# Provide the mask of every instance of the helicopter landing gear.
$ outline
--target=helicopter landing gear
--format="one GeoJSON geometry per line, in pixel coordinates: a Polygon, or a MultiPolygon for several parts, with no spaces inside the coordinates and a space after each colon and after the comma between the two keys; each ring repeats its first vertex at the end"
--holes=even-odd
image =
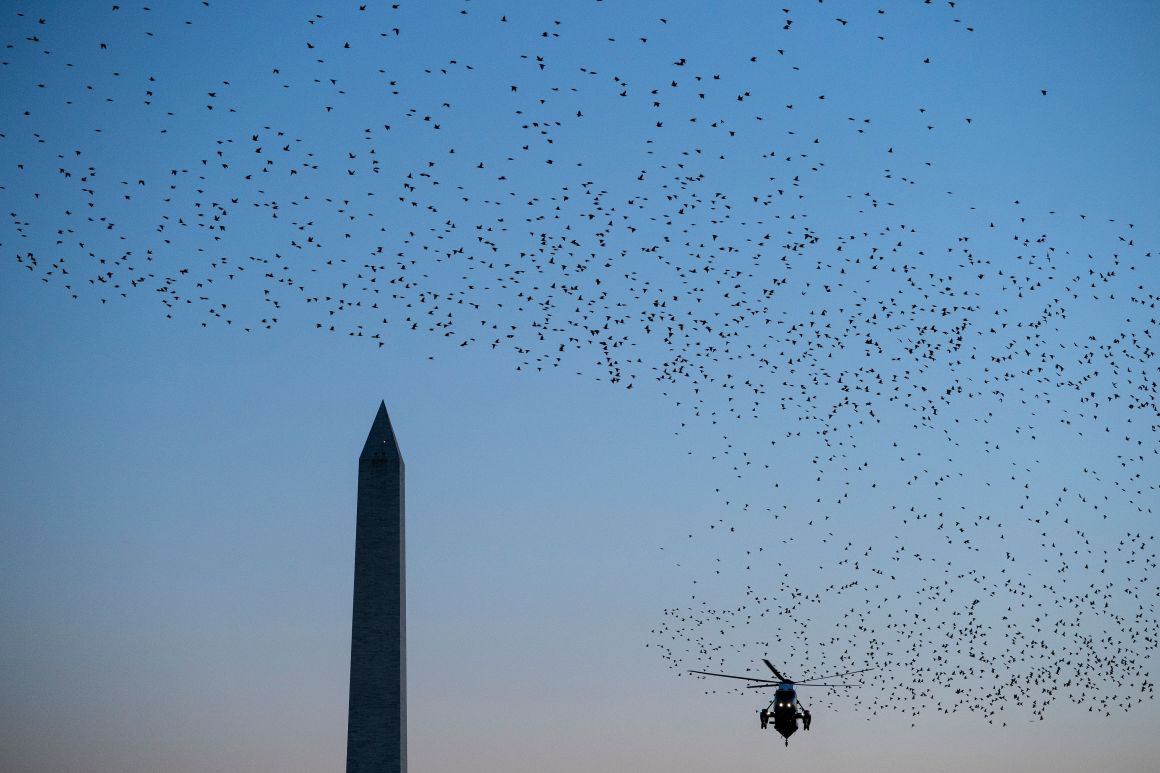
{"type": "Polygon", "coordinates": [[[788,747],[788,738],[786,738],[785,741],[785,746],[788,747]]]}

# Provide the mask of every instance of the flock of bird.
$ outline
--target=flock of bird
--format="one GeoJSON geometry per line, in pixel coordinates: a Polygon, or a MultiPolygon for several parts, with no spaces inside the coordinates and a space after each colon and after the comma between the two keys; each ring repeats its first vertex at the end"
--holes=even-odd
{"type": "Polygon", "coordinates": [[[879,667],[873,689],[831,691],[820,700],[870,711],[969,711],[998,722],[1026,711],[1039,719],[1060,698],[1105,715],[1155,697],[1148,663],[1160,637],[1154,526],[1157,408],[1155,268],[1130,221],[1006,205],[977,207],[946,187],[938,169],[981,122],[972,111],[906,103],[907,96],[859,95],[822,61],[833,49],[880,50],[886,68],[922,81],[940,60],[922,41],[939,38],[969,50],[976,28],[955,2],[920,0],[878,6],[799,0],[737,12],[594,1],[572,5],[463,3],[332,3],[306,14],[295,5],[180,3],[6,11],[0,78],[5,97],[0,125],[0,249],[29,275],[84,302],[154,303],[164,318],[255,334],[285,324],[363,340],[388,357],[404,336],[422,336],[432,357],[483,346],[524,372],[559,368],[673,403],[685,418],[676,429],[721,478],[721,514],[672,550],[691,571],[692,598],[665,610],[649,641],[673,669],[728,670],[768,655],[794,673],[879,667]]]}

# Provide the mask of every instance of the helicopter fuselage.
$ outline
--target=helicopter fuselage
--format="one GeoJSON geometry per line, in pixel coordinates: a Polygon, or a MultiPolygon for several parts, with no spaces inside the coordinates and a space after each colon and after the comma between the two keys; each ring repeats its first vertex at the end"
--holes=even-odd
{"type": "Polygon", "coordinates": [[[792,684],[788,682],[782,682],[776,691],[773,700],[772,712],[774,729],[786,739],[798,729],[798,721],[799,715],[796,694],[792,684]]]}

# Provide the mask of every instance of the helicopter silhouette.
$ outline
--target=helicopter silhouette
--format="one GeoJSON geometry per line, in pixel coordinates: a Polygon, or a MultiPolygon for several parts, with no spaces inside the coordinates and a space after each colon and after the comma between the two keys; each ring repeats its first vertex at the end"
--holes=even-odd
{"type": "Polygon", "coordinates": [[[798,728],[799,718],[805,730],[809,731],[812,719],[810,711],[797,700],[796,687],[853,687],[861,685],[847,684],[824,684],[821,680],[845,677],[874,669],[874,667],[797,681],[785,677],[769,660],[762,658],[765,664],[777,679],[770,680],[747,676],[723,674],[690,669],[689,673],[726,678],[739,679],[758,683],[745,685],[750,689],[765,689],[776,686],[776,692],[769,704],[758,711],[762,729],[766,729],[771,718],[774,728],[784,738],[787,748],[789,738],[798,728]]]}

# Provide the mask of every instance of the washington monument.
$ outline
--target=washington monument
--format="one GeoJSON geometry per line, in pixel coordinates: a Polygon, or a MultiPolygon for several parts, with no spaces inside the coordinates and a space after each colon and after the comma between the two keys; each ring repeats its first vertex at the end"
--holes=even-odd
{"type": "Polygon", "coordinates": [[[347,773],[407,773],[405,525],[404,465],[385,405],[381,403],[359,459],[347,750],[347,773]]]}

